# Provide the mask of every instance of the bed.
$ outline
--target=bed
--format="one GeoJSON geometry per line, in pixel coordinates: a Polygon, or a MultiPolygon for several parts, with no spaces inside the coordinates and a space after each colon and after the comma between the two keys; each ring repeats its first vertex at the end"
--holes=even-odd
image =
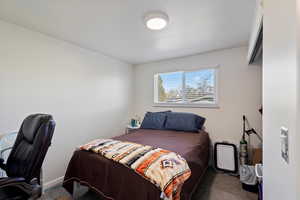
{"type": "MultiPolygon", "coordinates": [[[[114,162],[96,154],[86,151],[76,150],[73,155],[70,162],[65,175],[63,186],[71,193],[73,192],[73,185],[74,181],[87,186],[99,194],[106,200],[160,200],[161,191],[153,184],[143,178],[130,169],[118,163],[114,162]]],[[[159,130],[139,129],[132,133],[112,138],[117,140],[133,142],[141,144],[150,145],[154,147],[158,147],[178,153],[187,161],[192,173],[191,177],[184,183],[181,195],[181,200],[187,200],[191,199],[192,195],[205,172],[208,166],[209,158],[209,150],[210,142],[208,133],[202,130],[198,133],[164,130],[159,130]]]]}

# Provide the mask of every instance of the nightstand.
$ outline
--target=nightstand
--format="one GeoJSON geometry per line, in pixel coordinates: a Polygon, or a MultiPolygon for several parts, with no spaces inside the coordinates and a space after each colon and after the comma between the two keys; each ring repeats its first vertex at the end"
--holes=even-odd
{"type": "Polygon", "coordinates": [[[139,127],[141,126],[132,127],[134,126],[128,125],[127,125],[126,129],[125,134],[129,134],[141,128],[139,127]]]}

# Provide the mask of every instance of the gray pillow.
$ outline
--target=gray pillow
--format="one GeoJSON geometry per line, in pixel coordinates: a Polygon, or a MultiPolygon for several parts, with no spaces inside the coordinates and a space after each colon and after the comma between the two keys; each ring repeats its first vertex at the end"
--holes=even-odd
{"type": "Polygon", "coordinates": [[[167,116],[165,112],[159,112],[155,113],[151,112],[147,112],[145,116],[141,125],[141,128],[144,129],[148,129],[163,130],[165,125],[166,117],[167,116]]]}
{"type": "Polygon", "coordinates": [[[165,125],[165,129],[172,130],[180,131],[193,132],[199,132],[200,128],[201,130],[205,120],[206,119],[202,117],[195,114],[189,113],[169,112],[171,113],[166,113],[167,117],[167,119],[165,125]]]}

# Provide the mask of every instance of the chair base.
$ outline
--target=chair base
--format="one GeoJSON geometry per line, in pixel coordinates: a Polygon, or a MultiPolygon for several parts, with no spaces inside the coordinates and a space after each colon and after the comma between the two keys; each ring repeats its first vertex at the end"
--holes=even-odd
{"type": "Polygon", "coordinates": [[[0,191],[0,200],[25,200],[29,198],[29,196],[25,194],[25,193],[21,191],[21,189],[14,187],[4,187],[6,188],[1,188],[0,191]],[[16,195],[16,194],[22,194],[17,196],[16,195]]]}

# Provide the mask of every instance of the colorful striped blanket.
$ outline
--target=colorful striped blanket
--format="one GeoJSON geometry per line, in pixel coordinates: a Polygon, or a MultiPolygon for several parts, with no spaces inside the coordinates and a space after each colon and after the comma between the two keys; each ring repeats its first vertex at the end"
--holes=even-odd
{"type": "Polygon", "coordinates": [[[98,139],[79,147],[80,149],[95,152],[109,159],[122,164],[127,167],[132,169],[138,174],[157,186],[162,192],[161,198],[165,200],[180,200],[180,195],[183,183],[191,176],[191,172],[187,163],[181,156],[173,152],[159,148],[155,148],[150,146],[138,144],[130,142],[125,142],[109,139],[98,139]]]}

